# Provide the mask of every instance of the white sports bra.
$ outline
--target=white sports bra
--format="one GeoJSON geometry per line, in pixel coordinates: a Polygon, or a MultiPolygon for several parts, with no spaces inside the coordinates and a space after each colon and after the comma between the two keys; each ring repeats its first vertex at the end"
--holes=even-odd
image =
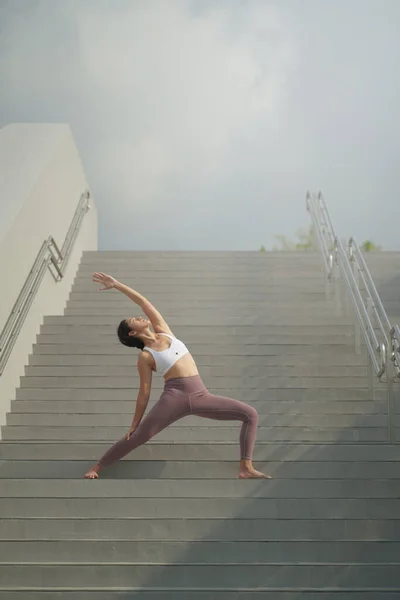
{"type": "Polygon", "coordinates": [[[149,351],[153,355],[156,365],[156,371],[163,376],[177,361],[189,352],[189,351],[183,342],[168,334],[164,333],[159,333],[159,335],[164,335],[172,340],[170,347],[160,352],[154,350],[146,346],[142,349],[149,351]]]}

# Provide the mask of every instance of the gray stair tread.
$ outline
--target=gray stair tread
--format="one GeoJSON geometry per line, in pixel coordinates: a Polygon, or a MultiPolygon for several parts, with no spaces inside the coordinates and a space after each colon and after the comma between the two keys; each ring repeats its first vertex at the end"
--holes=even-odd
{"type": "MultiPolygon", "coordinates": [[[[273,365],[275,366],[262,366],[262,376],[260,372],[260,367],[234,367],[230,368],[222,366],[201,368],[201,378],[213,381],[219,377],[232,378],[234,383],[238,378],[245,380],[252,376],[255,380],[263,382],[265,378],[280,377],[331,377],[362,378],[364,382],[367,375],[367,366],[331,366],[325,365],[321,366],[312,364],[296,366],[273,365]]],[[[109,366],[105,365],[95,366],[31,366],[25,367],[25,376],[30,377],[110,377],[126,377],[140,382],[139,376],[135,374],[136,365],[132,364],[127,366],[119,365],[109,366]]]]}
{"type": "MultiPolygon", "coordinates": [[[[92,497],[83,498],[13,497],[12,502],[8,498],[0,497],[0,513],[3,518],[21,518],[28,514],[32,517],[63,518],[103,518],[107,519],[120,518],[219,518],[223,519],[242,518],[262,519],[279,517],[283,519],[359,519],[361,513],[365,519],[399,519],[399,500],[395,498],[324,498],[322,502],[320,498],[250,498],[246,497],[238,498],[212,498],[186,498],[179,502],[174,498],[146,498],[145,502],[140,498],[97,497],[95,503],[92,497]]],[[[116,484],[105,480],[101,482],[116,484]]],[[[92,481],[86,483],[94,485],[92,481]]]]}
{"type": "Polygon", "coordinates": [[[42,479],[3,479],[0,491],[0,498],[97,498],[99,494],[103,498],[156,498],[161,499],[180,498],[200,498],[255,499],[316,498],[381,499],[400,498],[400,479],[355,480],[343,479],[303,479],[301,483],[285,479],[274,479],[259,481],[227,480],[223,481],[204,479],[173,480],[165,479],[142,479],[139,486],[137,480],[119,480],[117,485],[114,480],[100,479],[94,483],[86,480],[42,479]]]}
{"type": "Polygon", "coordinates": [[[21,565],[0,564],[0,577],[3,587],[12,586],[19,586],[23,575],[26,586],[43,586],[43,581],[47,581],[45,587],[59,586],[62,581],[69,585],[73,581],[75,586],[93,587],[134,586],[153,585],[156,581],[159,586],[172,586],[181,588],[232,589],[265,587],[266,580],[270,590],[276,588],[287,588],[289,580],[296,587],[320,588],[325,587],[359,589],[361,580],[365,588],[400,588],[400,571],[399,564],[378,565],[374,564],[349,564],[343,563],[334,565],[326,564],[264,564],[242,565],[238,564],[224,565],[191,565],[181,564],[177,565],[129,564],[95,564],[91,565],[73,564],[35,564],[21,565]]]}
{"type": "MultiPolygon", "coordinates": [[[[317,388],[270,388],[267,392],[263,389],[257,388],[249,388],[244,391],[227,386],[223,390],[208,385],[209,392],[245,400],[249,403],[256,402],[263,402],[267,399],[276,401],[287,400],[317,400],[321,398],[334,402],[338,400],[364,401],[369,399],[369,394],[366,387],[354,388],[329,388],[325,387],[317,388]]],[[[17,388],[16,393],[16,398],[22,400],[82,400],[95,401],[104,400],[112,402],[114,400],[123,400],[132,402],[137,398],[131,386],[127,388],[107,388],[103,387],[93,388],[17,388]]],[[[150,401],[158,400],[163,388],[161,382],[159,387],[152,386],[150,401]]],[[[375,393],[375,399],[384,398],[384,389],[381,395],[378,389],[375,393]]]]}
{"type": "MultiPolygon", "coordinates": [[[[292,414],[288,411],[284,414],[265,414],[268,410],[267,403],[262,411],[263,406],[259,406],[258,437],[264,428],[279,427],[297,427],[340,428],[350,427],[377,428],[375,427],[385,428],[388,416],[376,414],[369,415],[335,414],[292,414]]],[[[62,414],[48,414],[44,413],[38,414],[9,414],[7,420],[7,426],[25,426],[30,427],[34,426],[43,427],[49,426],[60,427],[82,427],[125,428],[130,425],[132,418],[132,407],[129,412],[116,414],[62,414]]],[[[194,415],[188,415],[170,425],[171,431],[175,428],[179,429],[188,428],[205,428],[227,429],[237,426],[234,420],[222,421],[207,419],[194,415]]]]}
{"type": "MultiPolygon", "coordinates": [[[[367,462],[363,463],[343,462],[316,462],[310,461],[282,462],[257,461],[256,465],[258,469],[277,479],[297,480],[298,484],[303,484],[304,480],[311,479],[355,480],[382,479],[391,479],[395,480],[399,478],[399,465],[395,462],[367,462]]],[[[164,460],[155,461],[145,460],[126,460],[118,462],[103,473],[102,479],[189,479],[211,480],[216,479],[226,480],[236,478],[238,471],[238,464],[236,459],[229,462],[214,461],[202,462],[200,458],[196,460],[183,462],[168,460],[166,456],[164,460]]],[[[47,459],[35,460],[29,458],[3,461],[0,467],[0,479],[79,479],[101,454],[94,455],[89,459],[70,460],[66,459],[58,460],[54,459],[49,448],[47,459]]]]}
{"type": "MultiPolygon", "coordinates": [[[[397,464],[400,460],[400,454],[396,445],[346,444],[316,444],[276,443],[258,441],[255,448],[254,461],[266,461],[293,462],[297,464],[303,462],[347,462],[356,464],[360,462],[375,463],[382,466],[385,462],[397,464]]],[[[198,460],[203,461],[237,461],[238,455],[237,440],[230,442],[218,442],[212,445],[206,442],[201,443],[187,442],[183,443],[169,442],[156,442],[156,438],[122,458],[122,462],[157,460],[182,461],[198,460]]],[[[106,442],[69,441],[25,442],[19,439],[15,441],[3,440],[0,444],[0,460],[11,459],[19,460],[28,458],[39,460],[48,458],[49,454],[55,460],[93,460],[106,451],[110,445],[106,442]]]]}
{"type": "MultiPolygon", "coordinates": [[[[287,425],[283,426],[262,427],[258,429],[258,441],[327,442],[344,443],[355,442],[370,442],[383,443],[387,439],[387,427],[329,427],[301,427],[287,425]]],[[[104,441],[115,442],[126,433],[127,427],[85,427],[25,426],[9,425],[2,428],[3,440],[71,440],[104,441]]],[[[219,428],[199,427],[177,427],[173,425],[158,433],[156,437],[157,442],[183,442],[187,441],[216,443],[220,441],[238,441],[240,430],[239,426],[219,428]]]]}
{"type": "MultiPolygon", "coordinates": [[[[293,377],[261,375],[257,378],[245,377],[204,377],[203,381],[207,388],[211,388],[223,390],[230,386],[240,390],[261,388],[265,390],[277,388],[333,388],[337,389],[350,388],[365,388],[365,378],[354,376],[341,377],[315,376],[291,376],[293,377]]],[[[21,377],[21,387],[26,388],[100,388],[116,389],[137,387],[140,379],[134,374],[130,376],[123,376],[119,377],[111,376],[104,378],[100,378],[92,376],[84,376],[25,377],[21,377]]],[[[157,389],[164,389],[164,382],[159,378],[155,378],[152,388],[157,389]]]]}
{"type": "Polygon", "coordinates": [[[204,564],[241,562],[243,565],[255,563],[309,563],[400,563],[400,544],[392,541],[346,541],[260,541],[163,541],[162,543],[142,540],[89,540],[63,540],[59,541],[27,540],[21,545],[20,541],[0,541],[0,563],[43,562],[54,562],[57,556],[57,562],[102,563],[169,563],[182,560],[186,564],[206,563],[204,564]]]}
{"type": "MultiPolygon", "coordinates": [[[[265,415],[325,415],[326,417],[334,415],[356,415],[387,415],[387,403],[375,401],[345,401],[309,400],[291,400],[271,401],[267,399],[264,401],[252,402],[260,416],[265,415]]],[[[49,401],[45,400],[14,400],[12,404],[12,412],[9,416],[22,415],[32,415],[51,414],[100,415],[132,415],[132,401],[123,401],[115,400],[105,401],[53,400],[49,401]]],[[[156,404],[157,400],[150,400],[148,406],[148,411],[156,404]]]]}
{"type": "MultiPolygon", "coordinates": [[[[196,357],[201,356],[212,357],[221,355],[231,357],[237,357],[287,355],[302,355],[309,352],[313,354],[316,352],[328,353],[335,356],[348,355],[353,349],[353,345],[347,344],[322,345],[310,344],[293,344],[289,343],[257,345],[246,345],[242,339],[242,344],[228,345],[224,345],[196,344],[195,353],[196,357]]],[[[34,352],[40,354],[51,355],[56,354],[79,355],[95,354],[106,355],[120,355],[129,356],[132,360],[132,356],[137,356],[137,352],[129,350],[118,342],[106,344],[64,343],[61,340],[60,343],[42,344],[34,345],[34,352]]],[[[193,347],[191,350],[194,354],[193,347]]]]}
{"type": "MultiPolygon", "coordinates": [[[[83,598],[101,600],[126,599],[136,597],[151,600],[187,600],[188,594],[195,600],[211,600],[216,592],[212,587],[207,590],[201,590],[169,588],[144,588],[122,587],[101,589],[97,588],[52,588],[53,592],[42,588],[21,588],[15,587],[6,589],[0,587],[0,598],[16,600],[77,600],[83,598]]],[[[335,588],[329,592],[325,586],[321,589],[315,588],[263,588],[259,587],[251,589],[231,590],[218,590],[218,600],[251,600],[255,599],[272,600],[299,600],[299,598],[319,600],[398,600],[400,588],[385,589],[381,588],[335,588]]]]}
{"type": "Polygon", "coordinates": [[[31,518],[24,517],[9,519],[0,517],[0,539],[5,540],[77,540],[81,539],[92,540],[97,539],[139,541],[153,541],[157,542],[179,540],[219,541],[223,540],[232,541],[292,541],[296,540],[309,541],[349,541],[353,542],[370,541],[390,541],[398,543],[400,539],[400,520],[398,516],[392,519],[384,517],[377,519],[356,518],[350,519],[346,518],[340,519],[327,517],[323,519],[291,518],[234,518],[160,518],[152,519],[141,517],[114,518],[108,519],[89,517],[84,519],[62,516],[58,518],[37,517],[31,518]]]}
{"type": "MultiPolygon", "coordinates": [[[[324,367],[359,367],[366,368],[366,358],[349,353],[335,354],[321,350],[317,353],[279,354],[244,356],[208,355],[196,355],[196,363],[200,368],[201,374],[218,371],[223,373],[223,369],[233,369],[255,371],[261,367],[281,366],[286,368],[303,366],[324,367]]],[[[32,354],[29,358],[29,366],[35,367],[68,366],[102,366],[133,367],[135,363],[134,355],[128,353],[118,354],[111,353],[107,354],[96,354],[92,352],[87,354],[32,354]]]]}

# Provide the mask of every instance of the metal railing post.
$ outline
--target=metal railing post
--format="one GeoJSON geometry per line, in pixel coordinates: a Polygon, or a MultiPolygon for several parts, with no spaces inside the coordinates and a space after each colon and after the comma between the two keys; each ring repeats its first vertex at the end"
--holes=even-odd
{"type": "Polygon", "coordinates": [[[389,357],[387,360],[388,364],[387,369],[387,394],[388,416],[388,437],[389,443],[395,443],[395,417],[396,413],[395,409],[394,386],[394,379],[395,377],[394,366],[389,357]]]}
{"type": "MultiPolygon", "coordinates": [[[[372,361],[370,356],[368,354],[368,382],[369,396],[370,400],[374,401],[374,377],[373,366],[372,361]]],[[[367,313],[369,317],[370,318],[371,318],[372,312],[372,300],[369,296],[367,299],[367,313]]],[[[361,332],[361,327],[360,330],[361,332]]]]}
{"type": "MultiPolygon", "coordinates": [[[[353,247],[349,243],[348,250],[349,258],[352,269],[355,282],[357,287],[359,287],[359,283],[360,279],[359,274],[354,257],[353,251],[353,247]]],[[[361,355],[361,328],[357,320],[355,320],[354,325],[354,329],[355,351],[356,355],[361,355]]]]}

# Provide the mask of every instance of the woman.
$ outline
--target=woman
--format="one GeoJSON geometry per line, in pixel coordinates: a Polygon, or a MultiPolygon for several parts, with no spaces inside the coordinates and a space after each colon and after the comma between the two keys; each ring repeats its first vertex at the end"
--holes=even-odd
{"type": "Polygon", "coordinates": [[[103,285],[102,290],[115,289],[123,293],[140,307],[149,320],[140,317],[124,319],[119,325],[118,335],[122,344],[142,350],[137,363],[140,380],[140,386],[133,420],[128,433],[105,453],[95,466],[86,473],[85,479],[97,479],[99,472],[147,441],[169,425],[188,414],[219,420],[241,420],[240,446],[241,456],[238,478],[270,478],[255,469],[252,464],[252,458],[257,429],[258,415],[253,407],[233,399],[213,395],[204,386],[193,358],[184,344],[175,337],[161,315],[145,297],[106,274],[97,271],[93,276],[93,281],[103,285]],[[164,390],[159,400],[144,419],[142,419],[150,397],[153,370],[164,376],[165,384],[164,390]],[[154,330],[150,330],[150,323],[154,330]]]}

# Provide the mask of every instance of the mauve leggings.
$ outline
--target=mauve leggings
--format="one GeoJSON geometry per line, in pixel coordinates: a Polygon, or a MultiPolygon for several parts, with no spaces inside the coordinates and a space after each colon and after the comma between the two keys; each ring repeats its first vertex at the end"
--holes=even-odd
{"type": "Polygon", "coordinates": [[[200,376],[196,375],[191,377],[170,379],[165,384],[164,390],[159,400],[132,434],[129,440],[122,438],[104,454],[97,463],[103,467],[107,467],[150,439],[169,425],[188,415],[196,415],[202,417],[219,420],[238,420],[243,422],[240,435],[240,446],[241,460],[252,459],[256,435],[258,419],[257,411],[252,407],[237,400],[211,394],[205,387],[200,376]]]}

